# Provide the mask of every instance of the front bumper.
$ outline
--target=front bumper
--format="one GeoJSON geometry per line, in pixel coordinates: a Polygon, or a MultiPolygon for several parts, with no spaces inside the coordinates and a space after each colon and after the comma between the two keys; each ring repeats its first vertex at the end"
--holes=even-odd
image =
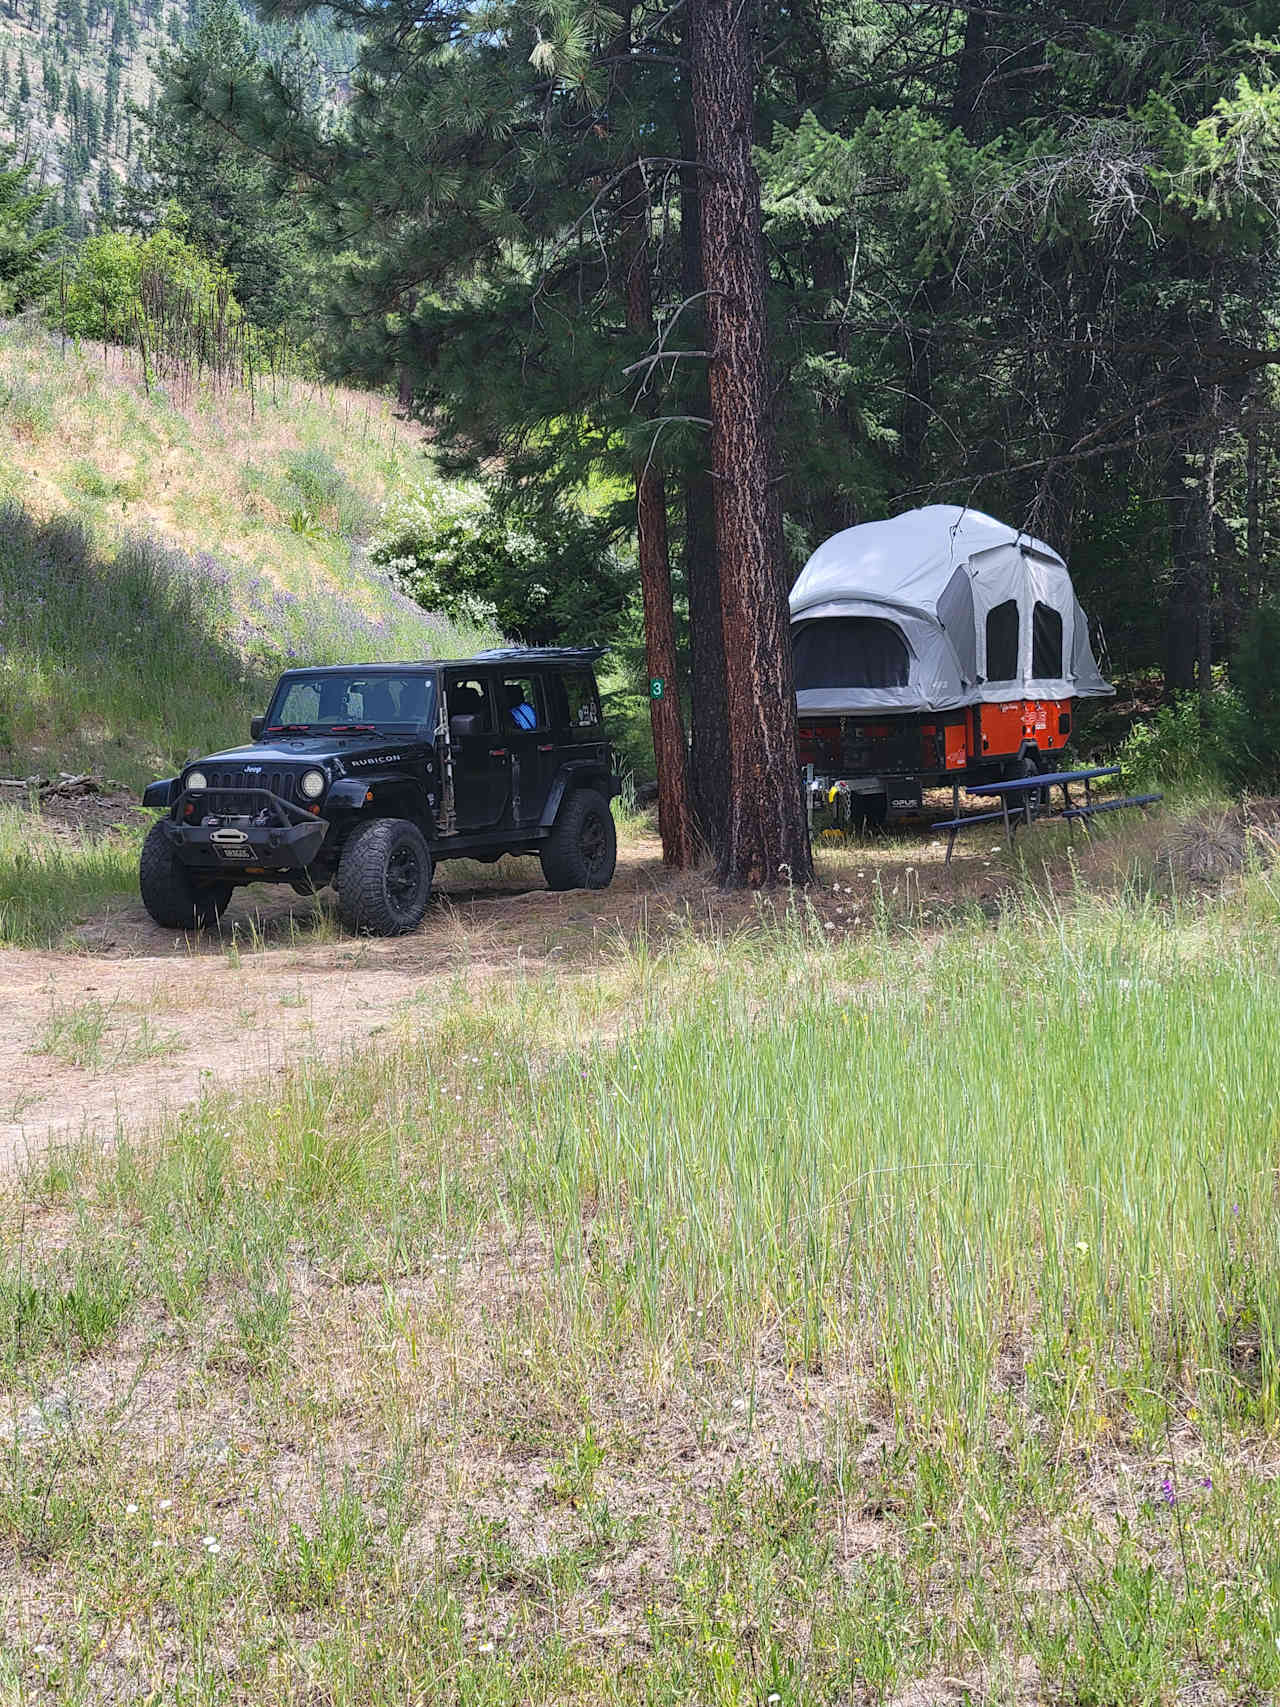
{"type": "Polygon", "coordinates": [[[198,818],[184,816],[189,806],[200,812],[203,795],[184,792],[174,807],[175,816],[161,821],[181,863],[209,872],[215,870],[229,877],[239,870],[249,876],[302,871],[314,861],[330,828],[329,823],[266,791],[252,791],[262,795],[262,803],[252,815],[203,814],[198,818]]]}

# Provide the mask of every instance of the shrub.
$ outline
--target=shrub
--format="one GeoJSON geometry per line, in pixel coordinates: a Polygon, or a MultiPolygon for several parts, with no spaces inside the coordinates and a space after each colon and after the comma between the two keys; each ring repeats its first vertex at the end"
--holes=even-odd
{"type": "Polygon", "coordinates": [[[106,232],[86,240],[77,252],[75,269],[68,283],[62,319],[66,330],[74,335],[111,340],[127,336],[138,317],[149,312],[144,304],[144,282],[175,299],[182,298],[195,314],[213,307],[233,323],[242,317],[231,291],[230,275],[170,229],[163,228],[146,237],[122,232],[106,232]]]}
{"type": "Polygon", "coordinates": [[[289,522],[294,531],[306,534],[314,530],[307,523],[314,523],[318,532],[321,519],[342,538],[357,539],[366,535],[373,519],[373,508],[354,487],[329,454],[319,447],[286,454],[283,458],[288,486],[299,501],[290,508],[289,522]]]}
{"type": "Polygon", "coordinates": [[[1241,696],[1233,687],[1223,684],[1203,704],[1198,694],[1187,693],[1133,725],[1117,756],[1126,786],[1239,787],[1258,780],[1258,761],[1250,746],[1250,720],[1241,696]]]}
{"type": "Polygon", "coordinates": [[[1280,678],[1275,665],[1280,653],[1280,604],[1266,603],[1250,613],[1243,626],[1227,677],[1216,669],[1214,691],[1204,703],[1197,694],[1187,694],[1133,726],[1118,756],[1127,784],[1224,785],[1233,789],[1274,789],[1280,774],[1280,678]]]}
{"type": "Polygon", "coordinates": [[[610,524],[563,502],[533,505],[508,492],[486,493],[479,485],[427,483],[393,500],[385,511],[373,548],[374,560],[390,569],[421,606],[469,622],[492,622],[505,634],[531,644],[607,643],[616,633],[626,609],[630,588],[628,568],[612,544],[610,524]]]}

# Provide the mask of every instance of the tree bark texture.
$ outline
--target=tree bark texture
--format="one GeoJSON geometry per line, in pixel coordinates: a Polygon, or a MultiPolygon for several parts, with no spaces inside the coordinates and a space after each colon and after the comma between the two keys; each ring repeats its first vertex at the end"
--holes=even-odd
{"type": "Polygon", "coordinates": [[[1026,520],[1028,527],[1070,561],[1080,482],[1079,464],[1068,455],[1095,416],[1098,405],[1098,378],[1095,358],[1084,346],[1089,339],[1090,327],[1098,309],[1098,290],[1087,284],[1071,326],[1071,338],[1080,348],[1065,351],[1061,357],[1060,405],[1052,439],[1056,454],[1043,471],[1026,520]]]}
{"type": "MultiPolygon", "coordinates": [[[[673,599],[670,572],[665,481],[656,454],[656,444],[643,448],[634,465],[638,560],[642,594],[648,675],[662,682],[660,697],[650,697],[651,724],[658,784],[658,816],[664,863],[678,870],[696,864],[699,849],[690,795],[688,753],[680,699],[673,599]]],[[[642,175],[638,167],[627,179],[630,202],[625,246],[627,327],[650,340],[654,332],[648,235],[649,199],[642,175]]]]}
{"type": "MultiPolygon", "coordinates": [[[[1211,690],[1215,608],[1219,591],[1218,532],[1218,479],[1226,389],[1221,383],[1207,380],[1198,373],[1193,353],[1219,347],[1223,334],[1218,282],[1209,259],[1201,283],[1207,301],[1206,308],[1175,313],[1169,324],[1169,332],[1193,357],[1173,370],[1171,377],[1186,380],[1172,421],[1182,429],[1166,461],[1166,483],[1171,521],[1171,561],[1166,640],[1166,693],[1169,697],[1198,687],[1202,720],[1207,720],[1211,690]]],[[[1243,396],[1232,399],[1237,413],[1243,405],[1243,396]]]]}
{"type": "Polygon", "coordinates": [[[1173,570],[1167,618],[1166,690],[1170,695],[1197,688],[1206,707],[1213,682],[1211,678],[1216,545],[1217,467],[1220,451],[1220,388],[1214,387],[1202,402],[1206,413],[1194,424],[1185,445],[1169,459],[1169,490],[1173,517],[1173,570]]]}
{"type": "MultiPolygon", "coordinates": [[[[955,294],[954,260],[947,254],[938,257],[928,277],[921,282],[914,318],[921,328],[921,335],[914,339],[909,325],[906,333],[909,374],[901,416],[899,464],[907,489],[923,484],[926,470],[926,443],[933,416],[935,346],[931,335],[943,324],[955,294]]],[[[991,51],[986,10],[973,5],[966,11],[963,37],[957,60],[949,110],[949,128],[960,131],[970,143],[980,142],[982,127],[980,109],[991,51]]]]}
{"type": "MultiPolygon", "coordinates": [[[[684,474],[685,541],[684,564],[689,616],[691,732],[690,779],[699,829],[710,855],[718,862],[724,842],[728,813],[730,768],[724,642],[716,553],[713,485],[708,456],[702,456],[684,474]]],[[[693,347],[708,348],[700,235],[700,189],[695,165],[681,167],[680,188],[682,298],[690,303],[681,318],[685,341],[693,347]]],[[[692,393],[686,405],[691,413],[708,419],[710,408],[706,371],[698,362],[685,377],[692,393]]],[[[691,109],[682,102],[679,118],[684,160],[694,161],[697,147],[691,109]]]]}
{"type": "Polygon", "coordinates": [[[710,349],[709,379],[711,460],[725,653],[730,755],[730,800],[717,876],[727,886],[809,883],[812,876],[811,852],[796,745],[796,713],[782,543],[781,512],[766,340],[765,265],[758,177],[751,158],[755,68],[748,9],[737,0],[690,0],[691,88],[702,185],[700,216],[710,349]]]}

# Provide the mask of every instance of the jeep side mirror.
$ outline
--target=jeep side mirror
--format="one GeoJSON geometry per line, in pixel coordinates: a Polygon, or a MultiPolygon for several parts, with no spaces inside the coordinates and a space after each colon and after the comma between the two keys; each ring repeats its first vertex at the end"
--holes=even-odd
{"type": "Polygon", "coordinates": [[[479,732],[480,718],[475,714],[457,714],[450,718],[449,726],[451,739],[457,740],[473,736],[479,732]]]}
{"type": "Polygon", "coordinates": [[[257,741],[261,736],[265,723],[265,715],[259,715],[251,718],[250,725],[250,734],[252,740],[257,741]]]}

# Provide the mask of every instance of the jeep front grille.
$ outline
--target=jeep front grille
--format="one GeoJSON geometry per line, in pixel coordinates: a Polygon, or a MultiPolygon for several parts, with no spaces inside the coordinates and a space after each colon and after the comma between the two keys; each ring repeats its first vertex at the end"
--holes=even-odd
{"type": "Polygon", "coordinates": [[[263,769],[246,775],[242,766],[208,772],[208,788],[201,800],[203,811],[212,816],[252,816],[264,805],[260,797],[244,790],[265,790],[291,804],[298,804],[297,773],[289,771],[263,769]]]}

